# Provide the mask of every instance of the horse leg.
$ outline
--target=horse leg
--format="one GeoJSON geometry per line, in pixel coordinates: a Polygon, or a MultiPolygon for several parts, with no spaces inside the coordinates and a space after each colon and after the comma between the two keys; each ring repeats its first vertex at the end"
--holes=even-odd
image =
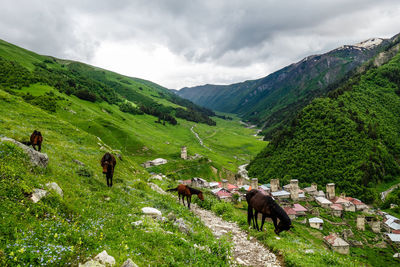
{"type": "Polygon", "coordinates": [[[275,229],[275,231],[274,232],[279,235],[277,232],[278,228],[277,221],[277,217],[275,216],[271,216],[275,229]]]}
{"type": "Polygon", "coordinates": [[[247,221],[248,219],[248,225],[251,226],[251,222],[253,218],[253,210],[251,206],[249,204],[248,209],[248,216],[247,221]]]}
{"type": "Polygon", "coordinates": [[[41,143],[39,143],[38,146],[38,151],[41,152],[41,143]]]}
{"type": "Polygon", "coordinates": [[[255,210],[255,222],[257,231],[259,231],[258,220],[258,212],[259,211],[255,210]]]}
{"type": "Polygon", "coordinates": [[[186,196],[182,195],[182,201],[183,205],[185,205],[184,201],[184,197],[186,196]]]}
{"type": "Polygon", "coordinates": [[[189,209],[190,209],[191,197],[192,196],[187,196],[188,208],[189,209]]]}
{"type": "Polygon", "coordinates": [[[112,187],[113,183],[112,184],[112,179],[113,177],[111,175],[110,180],[110,187],[112,187]]]}
{"type": "Polygon", "coordinates": [[[262,218],[261,229],[260,227],[261,231],[263,230],[263,226],[266,218],[266,215],[264,214],[262,214],[262,218]]]}

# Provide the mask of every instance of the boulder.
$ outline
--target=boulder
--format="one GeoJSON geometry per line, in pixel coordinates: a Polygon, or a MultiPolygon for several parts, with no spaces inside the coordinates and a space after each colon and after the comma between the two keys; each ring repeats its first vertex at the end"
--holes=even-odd
{"type": "Polygon", "coordinates": [[[54,190],[56,193],[62,197],[63,197],[63,190],[59,187],[57,183],[53,182],[51,183],[47,183],[46,185],[50,190],[54,190]]]}
{"type": "Polygon", "coordinates": [[[106,267],[105,265],[98,262],[99,261],[90,260],[83,264],[79,264],[79,267],[106,267]]]}
{"type": "Polygon", "coordinates": [[[120,160],[122,161],[123,159],[122,155],[120,153],[116,153],[116,157],[120,160]]]}
{"type": "Polygon", "coordinates": [[[103,251],[96,256],[95,256],[94,260],[95,260],[105,265],[109,265],[111,266],[115,265],[115,261],[114,257],[111,256],[107,254],[106,250],[103,250],[103,251]]]}
{"type": "Polygon", "coordinates": [[[144,207],[143,209],[142,207],[142,212],[147,215],[151,215],[160,216],[162,215],[161,211],[158,210],[154,208],[150,207],[144,207]]]}
{"type": "Polygon", "coordinates": [[[123,267],[139,267],[129,258],[120,266],[123,267]]]}
{"type": "Polygon", "coordinates": [[[82,162],[78,160],[74,159],[72,159],[73,162],[81,166],[85,166],[86,165],[82,162]]]}
{"type": "Polygon", "coordinates": [[[153,175],[152,175],[150,179],[158,180],[162,181],[163,179],[163,177],[161,175],[157,174],[153,175]]]}
{"type": "Polygon", "coordinates": [[[130,223],[134,226],[139,226],[143,224],[143,221],[141,220],[138,221],[130,223]]]}
{"type": "Polygon", "coordinates": [[[159,193],[160,194],[166,194],[166,192],[157,185],[153,183],[148,183],[148,184],[151,188],[153,190],[159,193]]]}
{"type": "Polygon", "coordinates": [[[387,243],[385,241],[383,241],[379,243],[376,243],[374,246],[378,248],[387,248],[387,243]]]}
{"type": "Polygon", "coordinates": [[[41,189],[34,189],[33,194],[32,192],[31,200],[35,203],[36,203],[41,199],[47,195],[49,193],[45,190],[41,189]]]}
{"type": "Polygon", "coordinates": [[[5,137],[2,137],[1,140],[3,142],[7,141],[13,143],[23,149],[23,150],[29,157],[32,164],[32,165],[41,167],[46,168],[49,160],[47,154],[39,152],[13,139],[5,137]]]}
{"type": "Polygon", "coordinates": [[[176,220],[173,224],[173,225],[177,226],[179,230],[183,233],[187,234],[191,231],[190,227],[187,226],[182,218],[180,218],[176,220]]]}
{"type": "Polygon", "coordinates": [[[176,219],[176,217],[174,213],[172,212],[170,212],[167,216],[168,220],[173,221],[177,220],[176,219]]]}

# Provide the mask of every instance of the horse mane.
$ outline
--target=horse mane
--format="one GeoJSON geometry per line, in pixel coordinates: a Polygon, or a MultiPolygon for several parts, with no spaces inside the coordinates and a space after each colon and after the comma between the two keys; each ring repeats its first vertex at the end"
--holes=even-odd
{"type": "Polygon", "coordinates": [[[281,221],[287,224],[291,222],[290,218],[289,217],[282,207],[280,207],[272,197],[266,195],[267,203],[271,208],[277,215],[277,216],[280,220],[281,221]]]}
{"type": "Polygon", "coordinates": [[[201,193],[203,192],[199,190],[191,187],[187,186],[189,189],[191,194],[194,194],[199,195],[197,194],[201,193]]]}

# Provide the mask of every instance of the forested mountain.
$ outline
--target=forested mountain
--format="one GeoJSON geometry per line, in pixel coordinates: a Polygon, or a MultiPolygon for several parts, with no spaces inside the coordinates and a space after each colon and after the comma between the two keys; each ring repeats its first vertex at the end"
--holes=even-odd
{"type": "MultiPolygon", "coordinates": [[[[160,122],[168,122],[173,125],[177,124],[176,117],[190,121],[215,125],[215,121],[208,117],[216,115],[212,111],[194,104],[190,101],[180,97],[163,87],[149,81],[128,77],[78,62],[42,56],[0,40],[0,86],[7,88],[19,88],[37,83],[49,85],[68,95],[74,95],[82,99],[94,102],[105,102],[118,105],[122,111],[134,114],[141,114],[145,113],[157,117],[160,122]]],[[[39,102],[29,95],[25,95],[24,99],[33,103],[39,102]]],[[[47,101],[41,101],[43,106],[52,107],[47,101]]]]}
{"type": "Polygon", "coordinates": [[[280,178],[285,185],[291,179],[299,179],[300,183],[307,184],[315,182],[321,185],[331,182],[336,183],[339,192],[358,197],[366,201],[371,202],[378,198],[375,188],[378,184],[391,182],[400,175],[400,73],[399,37],[386,52],[380,53],[377,57],[364,67],[362,73],[355,75],[336,89],[330,92],[327,97],[315,99],[312,103],[305,107],[291,123],[289,127],[278,133],[268,145],[249,165],[249,172],[251,176],[258,177],[262,182],[266,182],[271,178],[280,178]]]}
{"type": "Polygon", "coordinates": [[[266,139],[270,140],[274,132],[286,125],[299,110],[311,102],[315,97],[322,96],[335,88],[355,72],[358,67],[392,44],[395,37],[390,39],[373,38],[355,45],[346,45],[324,54],[310,56],[296,63],[290,65],[263,78],[230,85],[207,85],[181,89],[176,93],[180,96],[188,99],[197,104],[219,111],[234,113],[251,122],[262,126],[266,139]]]}

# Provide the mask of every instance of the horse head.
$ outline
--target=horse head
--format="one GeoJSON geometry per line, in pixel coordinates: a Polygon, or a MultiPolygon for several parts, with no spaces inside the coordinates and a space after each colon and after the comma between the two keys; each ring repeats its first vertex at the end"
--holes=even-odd
{"type": "Polygon", "coordinates": [[[284,219],[280,219],[280,220],[276,229],[275,228],[275,232],[278,236],[279,234],[279,233],[283,231],[287,231],[291,229],[292,228],[294,228],[292,224],[291,225],[291,221],[288,217],[286,220],[286,218],[284,219]]]}
{"type": "Polygon", "coordinates": [[[199,199],[203,201],[204,201],[204,197],[202,192],[200,190],[200,193],[198,195],[199,199]]]}

